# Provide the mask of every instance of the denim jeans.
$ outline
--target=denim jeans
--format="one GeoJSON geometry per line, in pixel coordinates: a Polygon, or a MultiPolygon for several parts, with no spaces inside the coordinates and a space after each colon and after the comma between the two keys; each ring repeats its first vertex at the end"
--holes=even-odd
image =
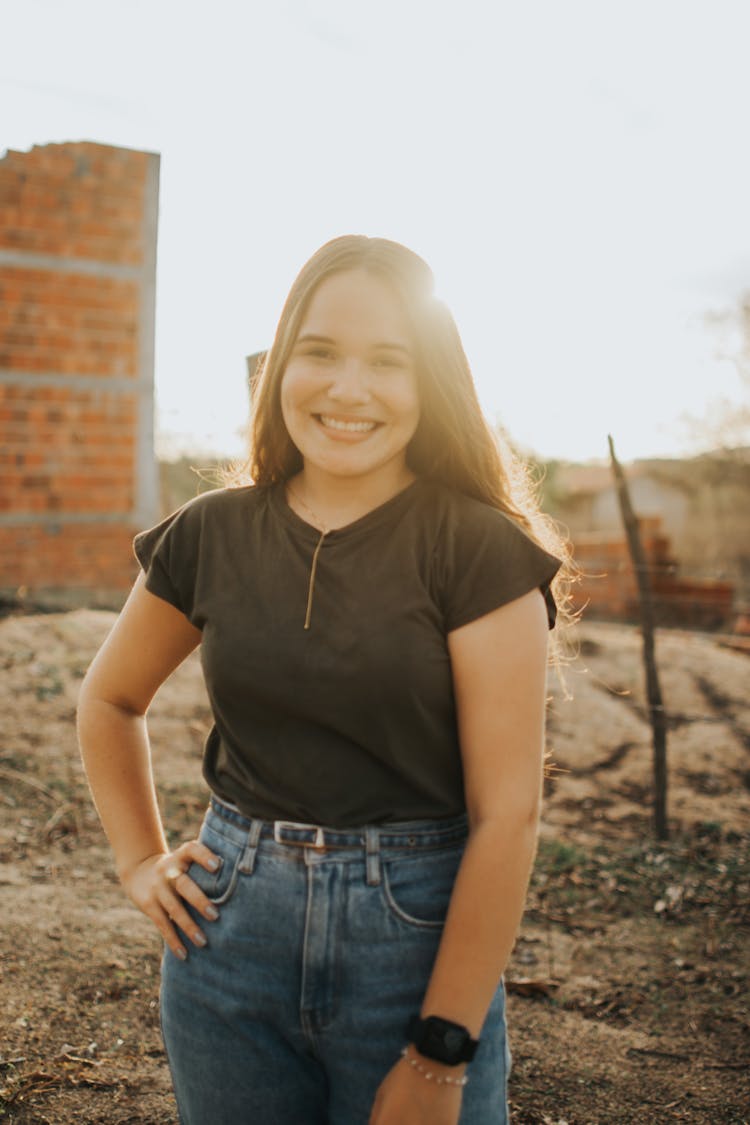
{"type": "MultiPolygon", "coordinates": [[[[162,1026],[182,1125],[366,1125],[378,1085],[398,1059],[408,1018],[419,1011],[439,942],[445,914],[467,834],[465,817],[444,821],[419,821],[358,829],[324,830],[251,820],[213,798],[201,831],[201,840],[223,860],[216,875],[194,864],[188,872],[220,910],[220,921],[202,925],[210,940],[206,949],[191,949],[185,963],[166,951],[162,979],[162,1026]]],[[[506,1038],[503,984],[494,995],[464,1092],[460,1125],[507,1125],[506,1084],[509,1061],[506,1038]]]]}

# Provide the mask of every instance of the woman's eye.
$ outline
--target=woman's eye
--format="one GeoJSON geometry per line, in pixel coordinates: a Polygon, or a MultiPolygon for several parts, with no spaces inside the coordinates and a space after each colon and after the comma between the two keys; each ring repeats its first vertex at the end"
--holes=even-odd
{"type": "Polygon", "coordinates": [[[373,367],[383,369],[394,368],[400,366],[399,361],[394,358],[388,357],[378,357],[373,362],[373,367]]]}

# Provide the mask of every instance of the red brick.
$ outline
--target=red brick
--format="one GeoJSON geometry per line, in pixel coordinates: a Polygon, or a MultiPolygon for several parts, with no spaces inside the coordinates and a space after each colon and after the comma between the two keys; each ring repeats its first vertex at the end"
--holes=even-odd
{"type": "MultiPolygon", "coordinates": [[[[1,506],[5,512],[78,513],[130,512],[134,503],[138,406],[135,396],[107,393],[107,378],[137,376],[140,291],[137,281],[18,267],[0,267],[0,366],[18,371],[20,383],[0,385],[1,506]],[[97,389],[36,385],[34,375],[48,371],[97,376],[97,389]]],[[[87,142],[34,147],[29,153],[12,152],[0,161],[0,244],[42,253],[138,265],[143,258],[142,212],[148,155],[87,142]]],[[[130,547],[133,528],[65,523],[54,536],[40,526],[0,527],[0,585],[90,584],[124,587],[133,579],[134,567],[130,547]]]]}
{"type": "Polygon", "coordinates": [[[135,528],[126,525],[108,524],[67,524],[61,526],[55,535],[41,526],[17,528],[0,527],[0,585],[13,587],[23,585],[30,587],[60,586],[60,570],[65,572],[70,587],[101,586],[126,591],[137,573],[137,565],[132,554],[131,543],[135,528]]]}

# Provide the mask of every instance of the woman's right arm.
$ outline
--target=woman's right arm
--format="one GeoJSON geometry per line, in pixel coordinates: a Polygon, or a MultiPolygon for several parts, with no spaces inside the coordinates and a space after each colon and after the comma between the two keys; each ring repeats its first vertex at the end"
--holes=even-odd
{"type": "Polygon", "coordinates": [[[152,774],[150,750],[145,713],[158,688],[200,642],[201,634],[179,610],[147,590],[141,573],[112,630],[96,656],[83,681],[78,701],[78,733],[83,761],[99,816],[114,852],[119,877],[134,903],[153,921],[173,952],[184,959],[186,953],[175,924],[199,947],[206,940],[183,905],[186,899],[211,921],[217,914],[195,883],[184,874],[174,878],[176,869],[185,872],[192,861],[214,870],[217,861],[208,848],[193,840],[170,853],[163,831],[152,774]]]}

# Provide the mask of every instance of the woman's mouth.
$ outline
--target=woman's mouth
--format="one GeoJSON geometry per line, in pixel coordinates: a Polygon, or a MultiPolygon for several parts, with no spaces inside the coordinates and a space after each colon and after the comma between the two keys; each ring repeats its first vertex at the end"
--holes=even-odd
{"type": "Polygon", "coordinates": [[[324,428],[343,433],[368,433],[374,430],[380,424],[376,421],[364,419],[359,420],[351,419],[348,420],[323,414],[318,414],[314,416],[324,428]]]}

